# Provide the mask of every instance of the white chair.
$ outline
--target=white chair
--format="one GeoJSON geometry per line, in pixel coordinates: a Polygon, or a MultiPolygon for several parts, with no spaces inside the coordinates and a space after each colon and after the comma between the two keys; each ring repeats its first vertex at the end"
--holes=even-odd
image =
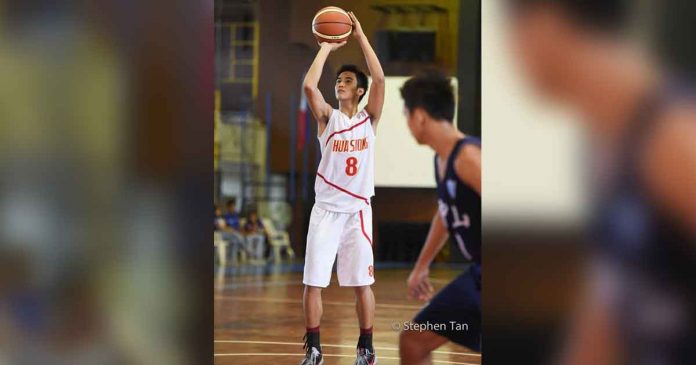
{"type": "Polygon", "coordinates": [[[291,259],[295,257],[295,253],[290,244],[289,234],[285,231],[281,231],[277,230],[272,220],[265,218],[260,218],[268,238],[268,241],[272,248],[272,256],[275,263],[280,262],[282,250],[285,249],[287,254],[291,259]]]}
{"type": "MultiPolygon", "coordinates": [[[[226,265],[227,261],[227,249],[230,244],[227,240],[223,239],[222,233],[218,231],[214,231],[214,245],[217,250],[218,255],[218,259],[221,265],[226,265]]],[[[247,252],[246,247],[241,247],[237,244],[233,244],[231,248],[232,263],[236,264],[241,261],[241,263],[245,263],[247,260],[247,252]]],[[[242,242],[239,244],[243,245],[246,243],[242,242]]]]}
{"type": "Polygon", "coordinates": [[[222,239],[221,233],[216,231],[214,234],[214,246],[216,249],[218,262],[223,266],[225,266],[227,261],[227,250],[228,242],[222,239]]]}

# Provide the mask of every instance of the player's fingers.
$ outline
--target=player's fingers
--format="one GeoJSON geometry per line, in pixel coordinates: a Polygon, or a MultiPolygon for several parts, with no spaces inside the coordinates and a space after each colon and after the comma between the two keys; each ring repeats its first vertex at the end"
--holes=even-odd
{"type": "Polygon", "coordinates": [[[410,297],[414,292],[414,287],[411,282],[407,282],[407,292],[410,297]]]}
{"type": "Polygon", "coordinates": [[[426,281],[420,283],[419,288],[418,288],[420,293],[425,294],[429,293],[429,291],[428,286],[430,284],[426,281]]]}
{"type": "Polygon", "coordinates": [[[430,282],[426,280],[426,282],[425,282],[428,293],[433,293],[434,291],[434,289],[430,282]]]}
{"type": "Polygon", "coordinates": [[[351,11],[350,13],[349,11],[349,15],[353,24],[354,27],[358,22],[356,17],[354,13],[351,11]]]}
{"type": "Polygon", "coordinates": [[[420,299],[423,295],[424,293],[420,285],[415,285],[412,291],[413,295],[412,294],[413,298],[420,299]]]}

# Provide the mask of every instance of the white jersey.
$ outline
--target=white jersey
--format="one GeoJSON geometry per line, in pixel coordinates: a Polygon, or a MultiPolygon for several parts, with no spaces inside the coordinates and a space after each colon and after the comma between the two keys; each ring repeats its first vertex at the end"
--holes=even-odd
{"type": "Polygon", "coordinates": [[[322,154],[315,182],[316,205],[327,211],[350,213],[359,211],[370,205],[370,199],[374,194],[374,148],[375,136],[370,117],[364,109],[351,118],[347,116],[338,110],[334,109],[321,136],[318,136],[322,154]]]}

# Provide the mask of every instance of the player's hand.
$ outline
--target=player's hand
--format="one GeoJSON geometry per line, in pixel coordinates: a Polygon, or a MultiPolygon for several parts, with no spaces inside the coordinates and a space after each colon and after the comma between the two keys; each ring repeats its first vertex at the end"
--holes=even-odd
{"type": "Polygon", "coordinates": [[[329,49],[332,52],[343,46],[348,42],[346,41],[344,41],[339,43],[323,42],[319,43],[320,47],[324,48],[325,47],[329,49]]]}
{"type": "Polygon", "coordinates": [[[432,296],[434,290],[428,279],[429,273],[429,269],[421,269],[415,268],[411,273],[407,281],[408,290],[408,294],[410,298],[414,298],[420,300],[425,301],[429,300],[432,296]]]}
{"type": "Polygon", "coordinates": [[[350,17],[353,23],[353,30],[352,35],[357,39],[364,37],[364,34],[360,23],[352,11],[348,12],[348,14],[350,17]]]}

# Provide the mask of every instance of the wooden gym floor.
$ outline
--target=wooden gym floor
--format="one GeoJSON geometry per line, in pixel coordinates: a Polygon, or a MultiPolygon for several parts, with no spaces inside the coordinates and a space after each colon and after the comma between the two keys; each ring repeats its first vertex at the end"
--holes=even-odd
{"type": "MultiPolygon", "coordinates": [[[[304,324],[302,310],[302,264],[271,265],[217,268],[214,299],[215,321],[215,365],[278,364],[299,364],[304,355],[303,346],[304,324]]],[[[411,319],[423,304],[417,301],[407,299],[405,283],[410,270],[404,266],[400,268],[382,268],[378,265],[376,272],[376,282],[373,286],[376,300],[376,309],[373,341],[380,365],[398,364],[398,332],[392,329],[394,323],[402,323],[411,319]]],[[[325,365],[342,364],[353,364],[355,357],[355,347],[359,331],[355,311],[353,291],[349,288],[339,288],[334,273],[331,284],[323,293],[324,312],[321,327],[321,339],[325,365]]],[[[450,343],[435,351],[433,364],[481,364],[481,356],[463,347],[450,343]]],[[[463,269],[437,267],[431,270],[432,283],[438,291],[463,269]]]]}

